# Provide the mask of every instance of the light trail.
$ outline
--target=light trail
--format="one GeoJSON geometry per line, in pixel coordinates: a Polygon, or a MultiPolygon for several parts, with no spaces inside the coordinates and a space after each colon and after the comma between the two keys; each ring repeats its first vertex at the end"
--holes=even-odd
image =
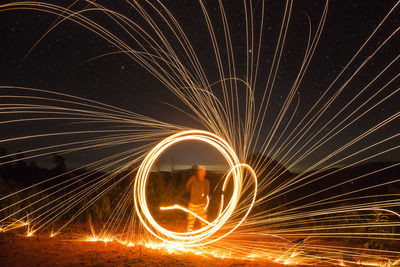
{"type": "MultiPolygon", "coordinates": [[[[243,1],[243,8],[231,18],[233,6],[220,1],[206,3],[200,0],[195,11],[204,19],[197,26],[202,25],[208,48],[200,52],[196,38],[163,1],[126,1],[130,14],[122,14],[107,7],[100,1],[90,1],[80,5],[79,0],[65,7],[45,2],[25,1],[0,4],[0,15],[26,9],[28,14],[38,11],[55,17],[29,52],[40,48],[39,41],[51,37],[52,31],[71,22],[101,38],[111,49],[78,64],[92,63],[119,55],[124,55],[149,73],[182,102],[171,105],[194,121],[193,125],[178,125],[84,98],[40,89],[0,85],[1,146],[29,144],[21,149],[0,155],[0,176],[18,167],[19,163],[42,159],[54,155],[70,156],[93,152],[95,157],[76,168],[51,176],[45,176],[22,188],[11,187],[0,195],[0,231],[16,230],[30,236],[45,232],[51,237],[62,234],[70,224],[99,213],[98,220],[105,223],[97,234],[90,222],[91,234],[81,240],[121,243],[128,246],[141,245],[174,253],[187,253],[224,258],[236,258],[304,265],[334,264],[343,265],[396,265],[400,262],[399,210],[399,162],[381,162],[374,168],[367,164],[388,159],[400,150],[398,97],[400,92],[398,66],[400,57],[396,44],[400,28],[396,19],[400,1],[396,1],[377,18],[365,38],[329,75],[318,73],[326,84],[314,78],[312,61],[319,56],[324,61],[337,62],[324,56],[327,49],[319,44],[331,17],[327,11],[335,12],[333,1],[317,5],[321,11],[317,18],[313,12],[304,16],[304,32],[298,35],[290,30],[302,19],[297,14],[301,5],[291,0],[271,4],[282,8],[269,14],[269,1],[243,1]],[[150,213],[151,202],[146,196],[150,172],[160,155],[174,145],[186,141],[196,141],[215,148],[226,160],[229,167],[221,179],[222,193],[207,200],[207,207],[216,211],[211,222],[192,214],[207,224],[190,234],[166,230],[150,213]],[[39,124],[23,135],[14,135],[11,128],[39,124]],[[298,63],[297,74],[285,76],[293,71],[284,68],[291,59],[298,63]],[[288,56],[293,34],[296,48],[304,48],[292,58],[288,56]],[[278,13],[283,14],[277,26],[269,20],[278,13]],[[233,184],[233,193],[227,192],[228,183],[233,184]],[[240,43],[235,34],[242,35],[240,43]],[[51,126],[41,128],[41,123],[51,126]]],[[[157,211],[178,210],[191,213],[182,205],[161,206],[157,211]]],[[[7,186],[7,175],[1,185],[7,186]]]]}
{"type": "MultiPolygon", "coordinates": [[[[173,135],[163,140],[150,151],[142,162],[137,172],[134,187],[134,203],[137,214],[143,226],[151,233],[158,238],[165,242],[179,245],[192,246],[197,246],[200,244],[208,244],[216,241],[226,236],[237,228],[247,216],[254,204],[257,190],[257,176],[250,166],[239,162],[237,155],[227,142],[218,136],[209,132],[197,130],[188,130],[173,135]],[[209,225],[198,230],[188,233],[181,233],[168,230],[159,225],[152,216],[148,207],[146,196],[146,188],[148,177],[153,165],[159,156],[167,149],[176,143],[192,140],[204,142],[214,147],[223,155],[230,167],[230,170],[226,176],[223,186],[222,191],[226,189],[229,179],[232,174],[233,184],[233,191],[232,196],[224,211],[219,214],[214,222],[210,223],[203,219],[201,219],[209,225]],[[252,201],[248,208],[248,210],[239,223],[229,231],[221,236],[214,239],[207,240],[214,234],[225,224],[235,211],[238,204],[242,189],[243,183],[243,173],[241,168],[247,168],[254,178],[254,192],[252,201]]],[[[197,217],[199,216],[182,207],[175,205],[172,208],[178,208],[191,213],[197,217]]],[[[162,207],[163,210],[171,208],[162,207]]]]}
{"type": "Polygon", "coordinates": [[[208,195],[206,197],[207,201],[206,205],[203,210],[207,210],[209,206],[210,202],[210,199],[208,195]]]}
{"type": "Polygon", "coordinates": [[[160,210],[181,210],[187,213],[189,213],[191,214],[202,221],[209,225],[215,225],[204,219],[195,213],[191,211],[186,208],[176,204],[172,206],[162,207],[160,207],[160,210]]]}

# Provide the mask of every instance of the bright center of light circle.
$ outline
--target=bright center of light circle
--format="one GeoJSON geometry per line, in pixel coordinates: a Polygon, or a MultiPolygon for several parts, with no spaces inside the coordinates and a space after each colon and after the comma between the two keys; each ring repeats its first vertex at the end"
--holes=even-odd
{"type": "Polygon", "coordinates": [[[210,132],[198,130],[188,130],[169,136],[156,145],[146,156],[139,168],[136,177],[134,185],[134,203],[137,214],[143,226],[152,234],[158,238],[166,242],[181,245],[192,246],[214,242],[232,232],[245,219],[254,203],[257,187],[257,180],[254,172],[249,165],[240,163],[236,154],[227,142],[220,137],[210,132]],[[229,202],[223,210],[221,209],[219,214],[215,220],[209,224],[193,232],[183,233],[168,230],[159,225],[152,216],[149,209],[146,197],[146,186],[149,175],[153,165],[159,156],[167,149],[178,142],[192,140],[204,142],[212,146],[220,152],[226,160],[231,170],[226,177],[223,190],[225,189],[228,180],[232,175],[233,183],[233,191],[232,196],[229,202]],[[249,207],[247,212],[239,223],[229,231],[213,238],[212,237],[228,220],[234,212],[239,200],[242,188],[243,180],[243,168],[245,168],[251,173],[254,178],[255,189],[252,203],[249,207]]]}

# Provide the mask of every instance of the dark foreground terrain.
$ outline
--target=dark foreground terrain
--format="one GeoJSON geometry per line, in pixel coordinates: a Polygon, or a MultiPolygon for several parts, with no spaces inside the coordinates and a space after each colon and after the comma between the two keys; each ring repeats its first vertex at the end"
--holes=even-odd
{"type": "Polygon", "coordinates": [[[21,234],[9,233],[0,233],[0,266],[283,266],[281,264],[230,259],[224,259],[200,256],[192,254],[170,254],[166,251],[147,248],[143,246],[138,246],[130,247],[114,242],[105,243],[101,241],[97,242],[71,241],[66,240],[64,236],[56,236],[52,238],[48,236],[39,235],[28,237],[21,234]]]}

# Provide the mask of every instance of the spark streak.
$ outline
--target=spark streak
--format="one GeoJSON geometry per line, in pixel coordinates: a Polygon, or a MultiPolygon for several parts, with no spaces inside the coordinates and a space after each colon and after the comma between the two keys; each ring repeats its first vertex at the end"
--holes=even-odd
{"type": "MultiPolygon", "coordinates": [[[[195,11],[202,17],[204,38],[200,50],[196,38],[163,1],[126,1],[130,14],[123,14],[102,5],[100,1],[75,2],[65,7],[45,2],[23,1],[0,4],[0,14],[25,10],[45,13],[56,18],[28,53],[40,48],[40,42],[62,24],[73,23],[101,38],[112,49],[83,62],[91,63],[118,55],[124,55],[153,76],[167,90],[182,102],[171,106],[194,121],[179,125],[85,98],[36,88],[0,85],[1,146],[28,144],[20,149],[0,155],[1,189],[6,186],[9,172],[20,169],[19,163],[51,157],[55,154],[72,157],[92,152],[78,168],[43,177],[22,188],[11,186],[0,193],[0,231],[19,230],[29,236],[51,229],[51,238],[76,220],[93,216],[97,213],[103,226],[96,234],[89,218],[91,234],[81,240],[109,242],[115,241],[128,246],[145,245],[152,248],[214,256],[274,261],[279,263],[312,265],[325,264],[397,265],[400,261],[399,167],[398,156],[400,144],[398,96],[400,92],[398,66],[400,57],[396,41],[400,31],[397,17],[400,1],[395,1],[378,19],[359,46],[342,49],[355,52],[338,63],[338,67],[329,74],[313,73],[312,62],[317,54],[330,64],[326,47],[319,47],[320,39],[332,16],[327,16],[333,1],[320,4],[321,13],[317,16],[305,15],[304,21],[307,25],[300,36],[290,30],[299,19],[296,14],[299,4],[292,0],[274,3],[281,9],[271,15],[282,13],[280,21],[270,23],[268,1],[244,1],[241,10],[222,1],[199,1],[195,11]],[[150,213],[150,200],[146,198],[150,173],[160,155],[173,146],[186,141],[197,141],[216,149],[230,166],[221,177],[222,192],[211,196],[207,204],[215,209],[216,217],[210,222],[192,214],[207,224],[201,229],[188,233],[166,230],[150,213]],[[289,63],[293,41],[296,49],[303,49],[292,58],[298,63],[298,72],[287,76],[292,71],[284,68],[289,63]],[[27,125],[38,125],[25,134],[13,134],[12,128],[25,129],[27,125]],[[313,79],[319,74],[325,79],[313,79]],[[233,188],[231,196],[227,184],[233,188]],[[389,162],[395,153],[398,157],[389,162]]],[[[179,210],[190,213],[183,205],[161,206],[160,210],[179,210]]],[[[297,23],[296,30],[305,27],[297,23]]]]}
{"type": "MultiPolygon", "coordinates": [[[[134,203],[137,214],[143,226],[152,234],[165,242],[179,245],[196,246],[200,244],[208,244],[216,241],[226,236],[240,225],[247,216],[254,204],[257,190],[257,176],[251,167],[246,164],[240,163],[236,154],[226,141],[216,135],[209,132],[197,130],[188,130],[173,135],[163,140],[150,151],[142,162],[136,175],[134,189],[134,203]],[[224,157],[231,168],[225,179],[223,187],[223,191],[226,189],[227,183],[232,174],[234,187],[232,196],[224,211],[220,213],[214,222],[210,223],[204,220],[208,225],[198,230],[188,233],[182,233],[170,231],[159,225],[154,219],[150,213],[146,197],[146,187],[149,174],[156,159],[167,149],[174,144],[190,140],[195,140],[207,143],[217,149],[224,157]],[[252,201],[248,208],[247,212],[240,222],[229,232],[217,238],[210,240],[206,240],[219,230],[228,220],[234,212],[239,200],[243,184],[243,172],[239,169],[243,167],[247,168],[254,177],[254,192],[252,201]]],[[[178,208],[188,212],[190,211],[182,207],[176,205],[171,208],[178,208]]],[[[162,209],[172,209],[163,207],[162,209]]],[[[191,213],[197,217],[198,215],[191,213]]]]}

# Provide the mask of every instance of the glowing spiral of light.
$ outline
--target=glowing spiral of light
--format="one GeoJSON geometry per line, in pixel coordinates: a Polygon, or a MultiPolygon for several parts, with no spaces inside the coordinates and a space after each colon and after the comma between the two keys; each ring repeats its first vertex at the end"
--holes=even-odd
{"type": "MultiPolygon", "coordinates": [[[[217,241],[234,231],[244,220],[248,215],[254,204],[257,188],[257,178],[255,173],[249,165],[240,162],[236,154],[229,144],[220,137],[210,132],[198,130],[188,130],[170,136],[158,143],[147,155],[139,167],[134,184],[134,203],[137,214],[142,224],[151,234],[164,241],[170,243],[188,246],[192,246],[202,244],[206,244],[217,241]],[[225,158],[230,168],[229,172],[226,176],[223,188],[224,192],[231,175],[233,180],[233,191],[231,199],[224,210],[222,210],[222,203],[219,214],[215,220],[200,229],[192,232],[182,233],[168,230],[159,225],[155,220],[150,213],[146,197],[146,186],[149,174],[155,161],[166,149],[175,144],[186,140],[194,140],[204,142],[217,149],[225,158]],[[254,178],[254,193],[252,201],[246,213],[238,223],[228,231],[216,237],[211,238],[228,220],[235,211],[237,205],[241,194],[243,182],[243,172],[244,168],[248,170],[254,178]]],[[[170,209],[180,209],[185,210],[185,208],[175,205],[170,209]]]]}

